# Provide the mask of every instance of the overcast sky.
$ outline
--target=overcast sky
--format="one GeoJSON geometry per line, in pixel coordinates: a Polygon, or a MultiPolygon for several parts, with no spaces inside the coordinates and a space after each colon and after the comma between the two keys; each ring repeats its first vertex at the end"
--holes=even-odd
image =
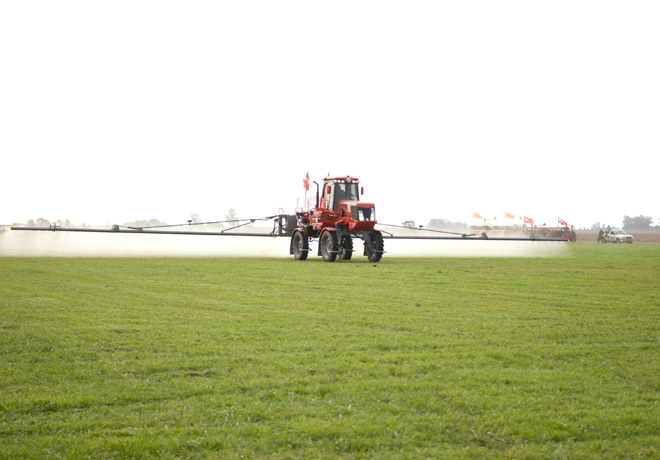
{"type": "Polygon", "coordinates": [[[154,218],[170,223],[184,222],[195,212],[204,220],[222,220],[230,207],[242,217],[263,217],[281,209],[292,214],[306,173],[319,182],[326,174],[359,176],[365,189],[364,200],[376,203],[378,221],[394,224],[410,219],[425,225],[432,217],[472,223],[472,212],[503,221],[505,212],[554,225],[559,217],[581,228],[598,221],[619,226],[623,215],[660,217],[658,177],[660,142],[660,2],[569,1],[367,2],[253,1],[82,1],[0,2],[0,142],[2,194],[0,225],[42,218],[100,225],[154,218]]]}

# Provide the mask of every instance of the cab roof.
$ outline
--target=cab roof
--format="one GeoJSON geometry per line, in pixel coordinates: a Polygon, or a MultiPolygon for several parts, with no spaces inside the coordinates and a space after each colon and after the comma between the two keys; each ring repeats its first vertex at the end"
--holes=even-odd
{"type": "Polygon", "coordinates": [[[340,182],[347,183],[358,183],[360,182],[358,178],[349,176],[344,176],[340,177],[328,177],[324,178],[324,181],[340,182]]]}

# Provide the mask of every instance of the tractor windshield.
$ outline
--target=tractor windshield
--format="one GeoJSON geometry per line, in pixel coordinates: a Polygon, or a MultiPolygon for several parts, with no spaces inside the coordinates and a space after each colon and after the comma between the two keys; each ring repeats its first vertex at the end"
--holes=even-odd
{"type": "Polygon", "coordinates": [[[323,197],[329,209],[334,210],[338,210],[340,201],[359,201],[358,183],[350,183],[340,182],[330,183],[326,182],[326,186],[324,186],[324,193],[323,197]]]}
{"type": "Polygon", "coordinates": [[[359,200],[358,191],[358,184],[352,183],[336,183],[335,197],[337,205],[341,201],[346,200],[357,201],[359,200]]]}

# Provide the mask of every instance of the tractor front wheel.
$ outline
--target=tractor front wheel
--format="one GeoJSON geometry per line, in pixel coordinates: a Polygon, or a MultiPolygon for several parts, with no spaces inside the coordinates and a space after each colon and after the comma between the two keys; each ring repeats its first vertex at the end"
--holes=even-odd
{"type": "Polygon", "coordinates": [[[370,262],[379,262],[381,259],[384,252],[384,243],[381,231],[373,231],[370,235],[368,242],[369,243],[365,243],[366,254],[370,262]]]}
{"type": "Polygon", "coordinates": [[[292,244],[293,252],[295,260],[306,260],[308,255],[309,245],[308,239],[305,236],[301,231],[295,231],[292,237],[292,244]]]}
{"type": "Polygon", "coordinates": [[[335,232],[330,230],[326,230],[321,237],[320,243],[321,254],[325,262],[334,262],[338,254],[338,244],[337,237],[335,232]]]}
{"type": "Polygon", "coordinates": [[[353,243],[351,235],[343,235],[340,241],[338,251],[339,249],[338,255],[339,259],[344,260],[350,260],[352,256],[353,248],[353,243]]]}

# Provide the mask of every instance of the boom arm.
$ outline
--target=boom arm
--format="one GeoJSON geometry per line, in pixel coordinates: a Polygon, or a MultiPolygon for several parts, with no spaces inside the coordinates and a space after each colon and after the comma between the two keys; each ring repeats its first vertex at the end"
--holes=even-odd
{"type": "MultiPolygon", "coordinates": [[[[255,219],[246,219],[234,221],[222,221],[191,224],[193,223],[147,227],[126,227],[114,225],[110,228],[91,228],[61,227],[53,223],[48,227],[25,227],[13,226],[10,230],[23,231],[52,231],[108,233],[181,235],[235,236],[260,237],[290,237],[297,225],[296,216],[283,214],[255,219]],[[164,228],[179,227],[189,227],[194,225],[245,222],[236,226],[218,231],[165,230],[164,228]],[[273,229],[270,233],[260,232],[239,232],[231,231],[259,220],[264,221],[274,220],[273,229]]],[[[496,241],[549,241],[562,242],[568,240],[560,238],[540,238],[536,236],[522,237],[490,237],[484,233],[480,234],[464,234],[428,229],[407,229],[418,233],[414,235],[394,235],[388,232],[381,237],[388,239],[413,240],[473,240],[496,241]],[[442,233],[442,236],[430,235],[420,235],[421,232],[442,233]]],[[[384,224],[378,224],[379,226],[396,227],[400,226],[384,224]]]]}

